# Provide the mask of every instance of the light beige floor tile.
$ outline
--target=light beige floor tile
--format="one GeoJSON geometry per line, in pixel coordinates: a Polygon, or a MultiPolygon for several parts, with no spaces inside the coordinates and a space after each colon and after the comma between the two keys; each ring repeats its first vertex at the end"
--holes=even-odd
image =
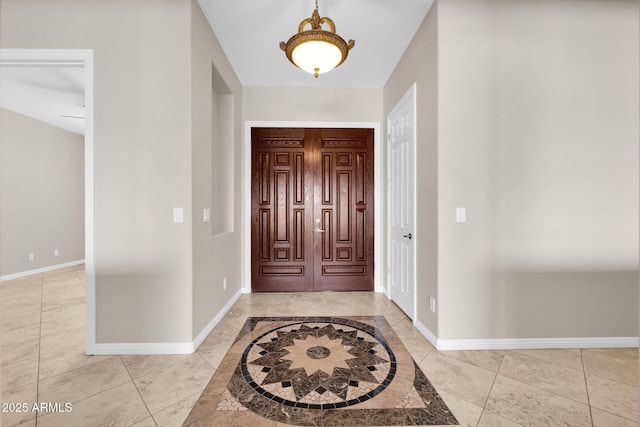
{"type": "Polygon", "coordinates": [[[79,282],[70,284],[68,283],[61,282],[56,284],[46,285],[43,286],[42,299],[43,304],[75,298],[84,297],[85,295],[85,290],[83,285],[79,282]]]}
{"type": "Polygon", "coordinates": [[[587,427],[591,426],[590,410],[588,406],[541,389],[518,382],[502,376],[498,375],[486,405],[485,410],[525,426],[548,426],[587,427]]]}
{"type": "Polygon", "coordinates": [[[41,307],[38,305],[34,305],[32,310],[21,310],[22,307],[17,307],[3,310],[10,313],[2,313],[8,317],[2,320],[3,331],[9,331],[13,329],[21,328],[29,326],[39,325],[41,321],[41,307]]]}
{"type": "Polygon", "coordinates": [[[477,367],[442,355],[440,352],[434,351],[420,364],[421,369],[438,390],[443,390],[457,396],[478,406],[483,407],[488,395],[495,377],[494,373],[485,370],[477,367]]]}
{"type": "Polygon", "coordinates": [[[186,419],[194,405],[200,396],[200,392],[188,397],[188,398],[177,403],[153,415],[153,417],[158,427],[180,427],[186,419]]]}
{"type": "Polygon", "coordinates": [[[2,366],[1,373],[1,381],[3,390],[13,389],[24,385],[33,383],[37,381],[38,369],[38,357],[27,359],[8,365],[2,366]]]}
{"type": "Polygon", "coordinates": [[[26,276],[4,281],[2,281],[2,291],[10,291],[14,289],[27,288],[25,287],[41,285],[43,280],[42,274],[36,274],[34,275],[26,276]]]}
{"type": "Polygon", "coordinates": [[[555,364],[554,362],[533,357],[517,352],[507,352],[499,372],[499,374],[517,381],[543,389],[588,405],[587,391],[583,372],[555,364]]]}
{"type": "Polygon", "coordinates": [[[43,278],[43,285],[46,286],[54,285],[59,283],[70,284],[78,282],[78,277],[76,273],[72,271],[62,272],[58,273],[58,272],[51,274],[45,274],[43,278]]]}
{"type": "Polygon", "coordinates": [[[0,311],[1,313],[1,321],[3,326],[10,326],[16,323],[15,327],[21,327],[23,322],[27,322],[39,321],[41,314],[41,306],[40,301],[29,301],[29,304],[21,304],[20,306],[10,307],[2,307],[0,311]]]}
{"type": "Polygon", "coordinates": [[[444,356],[450,357],[466,363],[468,363],[486,370],[497,373],[504,356],[505,351],[493,351],[487,350],[485,351],[444,351],[440,353],[444,356]]]}
{"type": "Polygon", "coordinates": [[[554,364],[578,370],[583,371],[582,359],[580,349],[539,349],[533,350],[526,349],[522,350],[514,350],[517,352],[531,357],[535,357],[544,360],[553,362],[554,364]]]}
{"type": "Polygon", "coordinates": [[[441,390],[437,390],[449,409],[459,422],[460,426],[467,427],[475,427],[477,424],[482,412],[482,408],[475,405],[469,402],[459,398],[451,394],[441,390]]]}
{"type": "Polygon", "coordinates": [[[86,315],[82,314],[81,315],[72,317],[64,318],[58,320],[47,322],[43,322],[41,329],[41,337],[44,337],[61,333],[85,327],[86,323],[85,316],[86,315]]]}
{"type": "Polygon", "coordinates": [[[81,300],[85,298],[85,292],[82,286],[79,284],[71,287],[61,287],[54,290],[49,290],[45,287],[43,291],[42,300],[43,307],[51,306],[52,305],[67,304],[74,300],[80,299],[81,300]]]}
{"type": "Polygon", "coordinates": [[[73,348],[60,351],[59,352],[43,354],[40,358],[39,376],[41,380],[83,367],[115,356],[86,356],[84,346],[78,346],[73,348]]]}
{"type": "Polygon", "coordinates": [[[586,374],[590,375],[594,375],[634,386],[638,384],[638,349],[583,349],[582,354],[586,374]]]}
{"type": "Polygon", "coordinates": [[[418,364],[428,355],[435,350],[435,349],[423,335],[416,329],[408,318],[406,319],[408,320],[399,322],[392,327],[413,358],[418,364]]]}
{"type": "Polygon", "coordinates": [[[61,309],[65,307],[72,306],[85,303],[85,298],[84,296],[78,297],[60,298],[60,299],[43,302],[42,306],[42,310],[44,311],[57,309],[61,309]]]}
{"type": "Polygon", "coordinates": [[[134,380],[141,395],[150,411],[154,414],[192,395],[202,391],[215,371],[199,354],[194,354],[189,358],[134,380]]]}
{"type": "Polygon", "coordinates": [[[121,360],[117,357],[111,357],[99,362],[40,381],[39,390],[39,397],[40,401],[49,402],[70,402],[74,403],[81,400],[130,381],[130,378],[121,360]]]}
{"type": "Polygon", "coordinates": [[[638,390],[637,386],[631,386],[615,381],[609,379],[587,374],[587,384],[591,406],[622,417],[633,420],[637,420],[638,416],[638,390]]]}
{"type": "Polygon", "coordinates": [[[73,274],[75,271],[75,266],[67,266],[69,267],[65,267],[54,270],[48,271],[43,273],[44,278],[50,277],[54,277],[64,275],[73,274]]]}
{"type": "Polygon", "coordinates": [[[2,389],[2,402],[11,403],[27,403],[27,411],[15,412],[10,412],[2,413],[2,421],[0,425],[4,427],[14,426],[32,419],[35,419],[36,413],[31,411],[33,405],[37,400],[37,383],[34,383],[22,386],[11,390],[7,389],[2,389]]]}
{"type": "Polygon", "coordinates": [[[482,414],[480,421],[476,427],[522,427],[522,425],[492,413],[485,410],[482,414]]]}
{"type": "Polygon", "coordinates": [[[62,319],[84,315],[86,314],[85,303],[80,303],[82,304],[64,306],[56,308],[51,308],[47,310],[43,310],[41,319],[44,324],[62,319]]]}
{"type": "Polygon", "coordinates": [[[231,344],[224,343],[210,348],[206,351],[202,351],[198,350],[197,354],[199,354],[213,367],[217,369],[224,357],[227,353],[231,344]]]}
{"type": "Polygon", "coordinates": [[[600,410],[596,408],[592,408],[591,411],[592,411],[593,427],[637,427],[638,424],[636,422],[614,415],[610,414],[604,411],[600,410]]]}
{"type": "Polygon", "coordinates": [[[4,346],[0,350],[2,357],[2,366],[9,365],[22,360],[37,358],[39,355],[39,338],[34,338],[29,340],[4,346]]]}
{"type": "Polygon", "coordinates": [[[34,418],[30,420],[20,424],[17,426],[15,427],[36,427],[36,419],[34,418]]]}
{"type": "Polygon", "coordinates": [[[58,278],[48,279],[43,282],[42,289],[43,297],[51,297],[55,298],[60,296],[64,297],[64,295],[73,292],[78,292],[85,289],[83,285],[75,275],[71,275],[69,276],[62,276],[58,278]]]}
{"type": "Polygon", "coordinates": [[[15,343],[23,342],[32,340],[40,337],[40,324],[35,325],[17,328],[9,330],[3,330],[1,343],[2,347],[11,345],[15,343]]]}
{"type": "Polygon", "coordinates": [[[33,293],[10,295],[8,296],[3,293],[0,302],[0,307],[3,312],[15,312],[15,314],[39,312],[41,300],[40,292],[33,292],[33,293]]]}
{"type": "MultiPolygon", "coordinates": [[[[81,398],[74,404],[75,422],[105,425],[111,424],[144,427],[181,425],[235,338],[248,316],[315,315],[334,316],[383,315],[418,362],[462,425],[485,427],[503,427],[555,425],[588,425],[589,415],[585,405],[563,397],[568,396],[585,402],[576,378],[569,370],[581,371],[583,367],[588,375],[594,427],[626,427],[637,424],[631,419],[637,416],[637,400],[636,391],[638,370],[637,349],[587,349],[520,350],[509,352],[503,361],[502,351],[454,352],[437,352],[415,328],[403,312],[383,295],[372,293],[291,294],[287,293],[242,295],[194,355],[174,356],[84,356],[84,265],[0,283],[3,342],[11,345],[2,347],[3,367],[15,364],[17,369],[2,375],[2,382],[10,385],[28,381],[28,359],[35,359],[40,351],[41,395],[53,402],[61,401],[60,396],[78,400],[74,395],[94,393],[81,398]],[[485,410],[481,409],[500,363],[505,365],[497,379],[485,410]],[[128,402],[136,415],[134,421],[126,419],[131,410],[116,404],[120,399],[129,396],[128,402]],[[139,394],[149,401],[155,412],[152,418],[139,394]],[[83,411],[98,414],[94,420],[81,415],[83,411]],[[530,383],[535,387],[502,376],[502,374],[530,383]],[[135,377],[135,390],[129,374],[135,377]]],[[[3,400],[35,401],[38,384],[32,383],[3,392],[3,400]]],[[[2,426],[26,421],[25,427],[35,426],[35,413],[3,415],[2,426]]],[[[66,413],[39,416],[38,425],[71,425],[66,413]]],[[[242,425],[243,420],[229,417],[229,425],[242,425]]]]}
{"type": "Polygon", "coordinates": [[[84,345],[86,332],[85,327],[41,338],[40,349],[41,356],[50,353],[58,352],[64,350],[78,347],[84,345]]]}
{"type": "Polygon", "coordinates": [[[8,293],[4,291],[2,295],[1,306],[3,310],[18,309],[22,306],[40,302],[41,291],[38,289],[32,289],[27,291],[8,293]]]}
{"type": "Polygon", "coordinates": [[[3,285],[0,291],[3,299],[23,295],[31,295],[35,293],[40,293],[42,289],[42,282],[36,280],[31,282],[17,283],[11,283],[3,285]]]}
{"type": "Polygon", "coordinates": [[[168,366],[187,359],[192,356],[188,354],[186,355],[125,355],[121,356],[122,360],[124,363],[132,378],[138,378],[159,370],[168,366]]]}
{"type": "Polygon", "coordinates": [[[74,403],[71,412],[65,413],[52,413],[38,416],[38,426],[44,427],[91,426],[129,426],[148,418],[150,415],[132,382],[129,382],[74,403]]]}
{"type": "Polygon", "coordinates": [[[34,292],[39,292],[42,288],[42,281],[36,279],[31,281],[15,282],[12,283],[8,282],[3,282],[3,285],[0,290],[2,293],[3,298],[18,295],[25,295],[34,292]]]}
{"type": "Polygon", "coordinates": [[[224,319],[218,323],[214,329],[208,335],[197,349],[198,352],[205,352],[222,347],[230,347],[235,340],[240,331],[240,327],[231,324],[224,319]]]}
{"type": "Polygon", "coordinates": [[[155,427],[157,426],[153,418],[151,417],[149,417],[131,426],[132,427],[155,427]]]}

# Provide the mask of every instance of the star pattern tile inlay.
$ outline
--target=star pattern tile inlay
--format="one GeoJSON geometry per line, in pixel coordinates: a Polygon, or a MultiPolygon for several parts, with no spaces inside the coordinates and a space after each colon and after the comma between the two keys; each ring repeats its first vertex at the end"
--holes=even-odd
{"type": "Polygon", "coordinates": [[[332,339],[327,336],[317,337],[307,336],[302,340],[293,339],[294,345],[283,347],[290,353],[281,357],[284,360],[291,360],[292,363],[289,369],[303,368],[308,376],[320,370],[332,376],[335,368],[351,369],[346,361],[357,357],[347,352],[354,347],[342,344],[342,339],[332,339]]]}
{"type": "Polygon", "coordinates": [[[318,317],[249,317],[241,330],[235,342],[189,416],[184,425],[225,425],[232,419],[242,420],[243,425],[264,425],[265,421],[270,424],[326,427],[351,426],[439,425],[458,424],[456,419],[382,316],[365,316],[346,318],[318,317]],[[221,393],[221,385],[226,383],[226,389],[221,393]]]}
{"type": "Polygon", "coordinates": [[[395,370],[394,354],[373,335],[354,325],[325,322],[298,322],[276,328],[261,335],[245,350],[243,374],[251,387],[260,392],[275,396],[281,395],[282,388],[292,387],[295,398],[293,403],[306,403],[314,405],[335,404],[346,405],[346,401],[357,401],[369,393],[377,393],[386,386],[383,382],[392,380],[395,370]]]}

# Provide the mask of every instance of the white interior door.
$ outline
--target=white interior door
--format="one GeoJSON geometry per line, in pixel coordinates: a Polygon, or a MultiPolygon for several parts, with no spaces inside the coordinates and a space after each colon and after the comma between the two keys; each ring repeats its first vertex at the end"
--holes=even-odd
{"type": "Polygon", "coordinates": [[[388,203],[388,234],[389,238],[388,257],[389,290],[391,299],[413,320],[415,315],[415,246],[416,238],[414,226],[415,216],[415,119],[416,115],[415,96],[416,85],[414,84],[389,114],[387,118],[388,140],[388,170],[389,174],[388,203]]]}

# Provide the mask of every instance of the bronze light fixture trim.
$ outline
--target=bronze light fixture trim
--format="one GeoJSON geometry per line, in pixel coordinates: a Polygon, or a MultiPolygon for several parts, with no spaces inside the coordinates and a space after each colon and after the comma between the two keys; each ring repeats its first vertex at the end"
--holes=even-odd
{"type": "Polygon", "coordinates": [[[351,39],[347,42],[337,34],[334,22],[328,17],[320,17],[318,6],[318,0],[316,0],[316,5],[311,17],[305,19],[299,24],[298,33],[293,35],[287,42],[280,42],[280,47],[292,63],[303,70],[313,74],[317,78],[321,74],[329,71],[339,66],[346,60],[349,50],[354,47],[355,41],[351,39]],[[324,30],[321,25],[327,24],[330,30],[324,30]],[[303,29],[308,25],[312,28],[307,30],[303,29]]]}

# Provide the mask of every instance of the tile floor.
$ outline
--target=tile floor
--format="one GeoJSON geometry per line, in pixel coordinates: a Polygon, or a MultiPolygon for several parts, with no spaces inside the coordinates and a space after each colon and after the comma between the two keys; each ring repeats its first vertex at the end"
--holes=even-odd
{"type": "Polygon", "coordinates": [[[1,286],[2,354],[1,386],[3,403],[33,402],[72,403],[72,411],[67,413],[25,412],[2,413],[2,426],[181,426],[212,376],[247,318],[251,316],[308,315],[336,316],[383,315],[462,425],[487,427],[558,426],[630,427],[638,424],[638,349],[591,349],[439,352],[430,345],[396,306],[383,295],[374,293],[262,294],[243,295],[194,354],[157,356],[84,356],[84,272],[80,266],[3,282],[1,286]]]}
{"type": "Polygon", "coordinates": [[[250,317],[187,418],[184,426],[227,426],[232,425],[276,427],[281,423],[330,427],[374,425],[381,426],[460,425],[383,316],[373,316],[300,316],[250,317]]]}

